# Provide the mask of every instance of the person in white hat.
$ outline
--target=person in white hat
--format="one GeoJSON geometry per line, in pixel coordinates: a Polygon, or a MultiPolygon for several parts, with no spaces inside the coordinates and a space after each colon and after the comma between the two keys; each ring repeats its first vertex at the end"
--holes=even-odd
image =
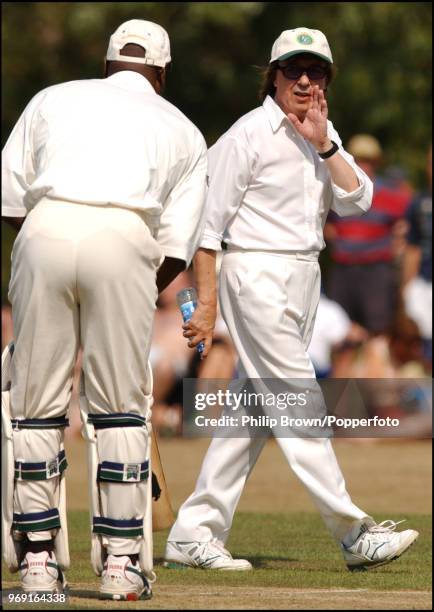
{"type": "Polygon", "coordinates": [[[12,306],[15,341],[10,367],[10,383],[2,394],[4,423],[3,444],[7,460],[3,462],[4,498],[2,520],[5,559],[11,571],[19,571],[24,592],[57,592],[66,584],[62,572],[69,563],[63,472],[66,466],[62,435],[71,394],[74,366],[80,345],[83,349],[81,410],[89,452],[92,541],[92,564],[101,581],[101,597],[122,600],[149,598],[153,581],[149,420],[152,400],[152,377],[148,362],[156,297],[189,263],[197,247],[202,228],[207,166],[206,144],[199,130],[174,106],[161,97],[171,56],[168,33],[159,25],[145,20],[131,20],[119,26],[110,39],[106,57],[106,78],[74,81],[53,86],[38,93],[25,108],[3,150],[2,215],[21,229],[14,244],[9,296],[12,306]]]}
{"type": "MultiPolygon", "coordinates": [[[[239,355],[238,380],[249,379],[255,391],[266,388],[270,381],[288,396],[295,388],[310,389],[313,395],[299,415],[315,409],[315,400],[323,414],[324,404],[307,350],[311,336],[320,293],[319,253],[324,247],[322,228],[330,208],[340,215],[361,214],[370,208],[372,196],[372,182],[343,148],[339,137],[328,117],[326,90],[333,76],[333,59],[327,40],[322,32],[302,27],[282,32],[274,44],[261,91],[262,105],[239,119],[209,151],[209,186],[204,234],[195,261],[199,298],[197,311],[183,329],[191,347],[202,341],[206,344],[205,357],[211,341],[216,309],[215,259],[223,241],[226,245],[219,280],[219,291],[221,311],[239,355]]],[[[165,556],[167,567],[191,567],[228,570],[249,570],[253,566],[246,560],[233,558],[226,548],[234,513],[246,482],[265,444],[267,427],[261,437],[250,437],[247,430],[234,427],[233,433],[217,431],[204,460],[195,490],[182,506],[168,538],[165,556]]],[[[302,435],[282,429],[276,440],[289,464],[306,487],[330,532],[341,547],[347,567],[352,570],[370,568],[389,562],[404,552],[419,534],[415,531],[395,532],[396,523],[389,521],[376,525],[373,519],[351,501],[330,441],[319,428],[317,432],[311,429],[302,435]]],[[[239,383],[236,379],[228,388],[236,392],[239,383]]]]}

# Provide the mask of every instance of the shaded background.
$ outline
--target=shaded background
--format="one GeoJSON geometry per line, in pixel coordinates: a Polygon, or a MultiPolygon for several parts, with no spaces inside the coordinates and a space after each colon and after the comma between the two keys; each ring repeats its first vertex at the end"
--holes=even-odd
{"type": "MultiPolygon", "coordinates": [[[[3,59],[2,82],[2,145],[29,99],[43,88],[62,81],[100,77],[109,36],[121,22],[133,18],[142,18],[158,22],[168,30],[171,39],[173,64],[165,95],[200,128],[210,146],[240,116],[258,105],[258,67],[267,65],[272,44],[282,30],[303,25],[324,31],[329,40],[339,75],[330,90],[330,116],[344,143],[354,133],[367,132],[376,136],[382,143],[388,165],[397,164],[405,168],[412,184],[417,188],[424,184],[426,153],[431,137],[431,32],[432,12],[431,3],[420,2],[312,2],[295,3],[257,2],[210,3],[204,2],[93,3],[79,2],[46,3],[4,2],[2,6],[2,45],[3,59]]],[[[13,233],[3,226],[2,303],[6,301],[13,233]]]]}

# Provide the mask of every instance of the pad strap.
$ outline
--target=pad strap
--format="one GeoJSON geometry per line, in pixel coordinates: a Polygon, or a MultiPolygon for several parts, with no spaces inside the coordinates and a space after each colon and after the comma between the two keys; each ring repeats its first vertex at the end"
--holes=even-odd
{"type": "Polygon", "coordinates": [[[143,518],[127,520],[118,520],[101,517],[93,517],[93,533],[111,537],[130,538],[143,536],[143,518]]]}
{"type": "Polygon", "coordinates": [[[58,418],[40,419],[11,419],[11,423],[14,430],[27,429],[51,429],[64,428],[69,425],[69,420],[63,416],[58,418]]]}
{"type": "Polygon", "coordinates": [[[46,511],[34,513],[25,513],[21,514],[15,513],[13,515],[13,519],[12,530],[20,532],[31,532],[46,531],[61,527],[59,513],[58,509],[57,508],[46,511]]]}
{"type": "Polygon", "coordinates": [[[107,482],[121,482],[132,483],[141,482],[147,480],[149,476],[149,461],[145,461],[144,463],[119,463],[104,461],[98,466],[98,473],[97,480],[107,482]]]}
{"type": "Polygon", "coordinates": [[[54,459],[45,462],[33,463],[15,461],[15,480],[30,480],[34,481],[45,480],[60,476],[66,469],[68,464],[66,458],[65,452],[63,449],[54,459]]]}
{"type": "Polygon", "coordinates": [[[95,430],[117,427],[139,427],[146,426],[146,419],[138,414],[132,413],[127,413],[105,414],[106,415],[88,413],[88,422],[94,426],[95,430]]]}

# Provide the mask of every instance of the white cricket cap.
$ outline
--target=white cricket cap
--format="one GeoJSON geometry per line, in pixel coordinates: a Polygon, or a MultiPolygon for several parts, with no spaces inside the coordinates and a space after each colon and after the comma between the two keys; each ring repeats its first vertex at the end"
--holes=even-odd
{"type": "Polygon", "coordinates": [[[327,40],[324,34],[320,31],[302,27],[283,31],[274,43],[272,49],[270,63],[277,60],[284,60],[292,56],[302,53],[309,53],[318,56],[329,63],[333,63],[331,51],[327,40]]]}
{"type": "Polygon", "coordinates": [[[110,39],[106,57],[107,61],[120,61],[164,67],[171,61],[169,36],[164,28],[157,24],[149,21],[133,19],[126,22],[119,26],[110,39]],[[121,49],[130,42],[139,45],[145,49],[146,53],[145,57],[132,57],[120,54],[121,49]]]}

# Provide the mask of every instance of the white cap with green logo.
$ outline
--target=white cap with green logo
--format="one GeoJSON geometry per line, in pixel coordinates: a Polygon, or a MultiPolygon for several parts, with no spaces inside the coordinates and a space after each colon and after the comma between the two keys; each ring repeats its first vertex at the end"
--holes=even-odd
{"type": "Polygon", "coordinates": [[[320,31],[302,27],[283,31],[274,43],[272,49],[270,63],[277,60],[284,60],[292,56],[302,53],[309,53],[318,56],[329,63],[333,63],[331,51],[327,40],[324,34],[320,31]]]}

